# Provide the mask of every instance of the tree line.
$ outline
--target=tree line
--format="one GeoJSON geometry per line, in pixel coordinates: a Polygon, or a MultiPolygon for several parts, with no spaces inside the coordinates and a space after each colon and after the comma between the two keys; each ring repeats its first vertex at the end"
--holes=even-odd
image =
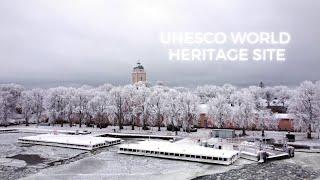
{"type": "Polygon", "coordinates": [[[212,126],[220,128],[231,127],[242,129],[244,134],[246,129],[253,126],[258,129],[274,129],[277,123],[272,119],[273,113],[270,107],[275,105],[280,106],[287,110],[294,118],[294,126],[296,130],[306,131],[311,135],[311,131],[319,131],[320,113],[320,82],[305,81],[296,87],[279,86],[265,87],[262,83],[257,86],[251,86],[243,88],[238,87],[228,84],[221,86],[209,85],[199,86],[195,88],[175,87],[170,87],[161,85],[147,86],[143,83],[139,83],[134,85],[114,86],[110,84],[105,84],[97,87],[85,86],[77,88],[71,87],[37,88],[29,89],[17,84],[0,84],[0,124],[5,126],[10,124],[11,119],[18,115],[22,116],[26,125],[32,122],[39,123],[45,120],[52,124],[60,124],[62,127],[66,122],[71,126],[78,124],[80,128],[84,125],[89,126],[95,125],[100,128],[110,125],[117,125],[121,129],[126,125],[131,125],[133,130],[138,125],[147,130],[149,126],[155,126],[160,130],[160,126],[168,126],[181,127],[185,129],[189,129],[194,125],[198,124],[199,116],[202,110],[198,108],[200,104],[206,104],[207,109],[206,114],[208,118],[212,120],[212,126]]]}

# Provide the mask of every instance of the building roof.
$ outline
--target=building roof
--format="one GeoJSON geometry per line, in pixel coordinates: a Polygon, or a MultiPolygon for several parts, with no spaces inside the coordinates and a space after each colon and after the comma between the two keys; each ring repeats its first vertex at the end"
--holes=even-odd
{"type": "Polygon", "coordinates": [[[198,109],[198,113],[201,114],[208,114],[208,105],[206,104],[199,104],[197,108],[198,109]]]}
{"type": "Polygon", "coordinates": [[[293,119],[292,115],[291,114],[283,113],[276,113],[273,115],[275,117],[273,118],[277,120],[282,119],[293,119]]]}
{"type": "Polygon", "coordinates": [[[61,143],[79,145],[93,145],[108,142],[117,140],[121,140],[118,138],[100,137],[96,137],[89,135],[74,135],[56,134],[58,135],[52,134],[42,134],[40,135],[30,136],[19,138],[20,139],[34,141],[38,141],[56,143],[61,143]]]}

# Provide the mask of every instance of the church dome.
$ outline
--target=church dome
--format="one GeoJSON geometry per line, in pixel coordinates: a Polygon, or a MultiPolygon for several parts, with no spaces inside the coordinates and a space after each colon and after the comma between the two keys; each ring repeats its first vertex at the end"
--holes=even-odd
{"type": "Polygon", "coordinates": [[[135,65],[134,69],[139,69],[143,70],[144,68],[139,61],[136,66],[135,65]]]}

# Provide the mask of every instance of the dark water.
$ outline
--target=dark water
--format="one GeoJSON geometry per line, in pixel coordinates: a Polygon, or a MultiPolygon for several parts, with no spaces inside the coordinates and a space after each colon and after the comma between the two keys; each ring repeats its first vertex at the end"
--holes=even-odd
{"type": "Polygon", "coordinates": [[[28,165],[33,165],[41,163],[45,161],[46,159],[39,156],[40,155],[34,154],[20,154],[16,155],[9,158],[12,158],[25,161],[28,165]]]}

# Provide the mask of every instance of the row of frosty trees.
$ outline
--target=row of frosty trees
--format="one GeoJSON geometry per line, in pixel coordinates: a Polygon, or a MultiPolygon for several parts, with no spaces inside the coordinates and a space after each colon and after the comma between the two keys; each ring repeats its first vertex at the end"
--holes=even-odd
{"type": "Polygon", "coordinates": [[[315,82],[305,81],[297,87],[291,88],[284,86],[264,87],[263,84],[256,86],[252,86],[245,88],[238,88],[232,85],[228,84],[221,86],[205,85],[192,89],[181,87],[168,87],[159,85],[148,87],[142,84],[119,86],[114,86],[107,84],[97,87],[83,86],[79,88],[67,87],[59,87],[47,89],[27,89],[22,86],[15,84],[0,84],[0,117],[1,125],[8,125],[10,120],[18,114],[25,120],[27,126],[31,119],[38,123],[45,117],[48,119],[51,124],[58,124],[69,123],[71,127],[76,122],[80,127],[84,124],[90,126],[94,124],[98,127],[103,127],[110,124],[118,126],[123,129],[123,125],[132,125],[133,130],[139,119],[139,125],[146,129],[150,126],[155,126],[159,128],[164,125],[168,126],[181,127],[188,130],[193,125],[197,125],[199,117],[198,105],[202,103],[207,104],[208,110],[207,118],[215,120],[213,126],[220,128],[231,127],[242,129],[244,134],[246,129],[253,126],[258,129],[274,129],[276,125],[274,120],[272,120],[272,113],[268,107],[272,101],[276,101],[284,107],[288,109],[288,112],[294,115],[295,127],[298,130],[307,131],[310,138],[311,136],[311,131],[319,131],[320,113],[320,82],[315,82]]]}

